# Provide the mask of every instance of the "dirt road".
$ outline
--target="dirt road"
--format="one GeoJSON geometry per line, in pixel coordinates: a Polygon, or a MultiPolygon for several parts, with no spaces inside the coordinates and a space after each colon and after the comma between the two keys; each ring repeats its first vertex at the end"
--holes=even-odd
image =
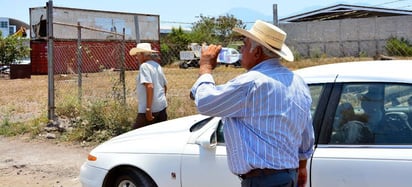
{"type": "Polygon", "coordinates": [[[22,187],[80,187],[79,174],[81,164],[85,161],[88,153],[93,147],[88,147],[84,148],[80,146],[71,145],[63,143],[56,143],[52,140],[33,140],[28,138],[16,137],[11,138],[7,137],[0,137],[0,187],[7,187],[17,186],[22,187]]]}

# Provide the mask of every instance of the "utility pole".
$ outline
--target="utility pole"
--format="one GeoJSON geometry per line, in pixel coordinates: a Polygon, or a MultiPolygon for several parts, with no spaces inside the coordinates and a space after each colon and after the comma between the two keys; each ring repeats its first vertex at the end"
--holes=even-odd
{"type": "Polygon", "coordinates": [[[278,11],[277,4],[273,4],[273,24],[277,26],[279,26],[278,23],[279,25],[278,20],[278,11]]]}

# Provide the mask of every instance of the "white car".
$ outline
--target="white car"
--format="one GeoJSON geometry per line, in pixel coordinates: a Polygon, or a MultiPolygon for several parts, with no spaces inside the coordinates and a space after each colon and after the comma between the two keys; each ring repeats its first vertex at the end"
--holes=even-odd
{"type": "MultiPolygon", "coordinates": [[[[307,186],[322,187],[340,186],[363,187],[412,186],[409,177],[412,172],[412,105],[412,61],[372,61],[368,62],[354,62],[324,65],[306,68],[295,71],[305,79],[309,85],[313,99],[312,110],[316,141],[315,151],[307,166],[309,174],[307,186]]],[[[164,122],[125,133],[98,146],[90,152],[88,159],[81,168],[80,181],[84,187],[141,186],[181,187],[240,186],[240,179],[229,172],[226,159],[226,150],[222,131],[224,127],[219,118],[200,115],[194,115],[164,122]]]]}

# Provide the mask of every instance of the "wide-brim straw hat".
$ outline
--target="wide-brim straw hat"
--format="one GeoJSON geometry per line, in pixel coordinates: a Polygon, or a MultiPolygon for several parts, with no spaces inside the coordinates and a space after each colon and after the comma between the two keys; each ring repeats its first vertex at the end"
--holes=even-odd
{"type": "Polygon", "coordinates": [[[292,52],[286,44],[284,43],[286,39],[286,33],[282,30],[274,25],[265,22],[260,20],[257,20],[251,29],[247,30],[239,28],[235,28],[232,30],[246,37],[251,39],[277,54],[284,59],[288,61],[294,61],[294,57],[292,52]]]}
{"type": "Polygon", "coordinates": [[[132,48],[129,52],[130,56],[131,54],[132,56],[137,54],[138,53],[148,53],[152,52],[154,53],[159,51],[154,50],[151,48],[151,44],[149,43],[139,43],[135,46],[137,47],[132,48]]]}

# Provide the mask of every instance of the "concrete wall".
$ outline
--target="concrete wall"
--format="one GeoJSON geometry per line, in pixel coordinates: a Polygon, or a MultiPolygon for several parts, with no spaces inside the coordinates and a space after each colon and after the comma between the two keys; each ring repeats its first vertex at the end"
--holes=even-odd
{"type": "Polygon", "coordinates": [[[390,37],[405,38],[412,42],[412,16],[396,16],[394,17],[360,18],[361,19],[349,19],[329,21],[322,21],[291,23],[281,23],[280,26],[287,34],[287,42],[288,46],[305,57],[312,57],[326,54],[328,56],[338,57],[349,56],[359,56],[360,54],[369,56],[373,56],[378,53],[382,54],[386,54],[385,48],[386,42],[390,37]]]}

